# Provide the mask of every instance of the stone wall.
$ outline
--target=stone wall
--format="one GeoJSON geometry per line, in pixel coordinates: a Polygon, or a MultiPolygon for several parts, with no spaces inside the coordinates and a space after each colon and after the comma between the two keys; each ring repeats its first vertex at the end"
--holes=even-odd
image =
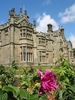
{"type": "Polygon", "coordinates": [[[51,65],[55,63],[60,57],[61,56],[63,56],[71,63],[75,62],[75,60],[73,54],[73,49],[71,41],[67,41],[64,34],[64,29],[59,27],[58,30],[54,31],[53,32],[52,25],[50,24],[47,25],[48,28],[47,33],[40,32],[40,33],[36,31],[36,21],[34,21],[32,25],[29,21],[29,15],[28,17],[26,10],[23,15],[22,13],[22,9],[20,9],[20,14],[15,14],[15,9],[11,9],[13,10],[9,11],[9,17],[8,22],[3,24],[4,25],[0,25],[0,64],[8,65],[14,60],[21,66],[39,65],[51,65]]]}

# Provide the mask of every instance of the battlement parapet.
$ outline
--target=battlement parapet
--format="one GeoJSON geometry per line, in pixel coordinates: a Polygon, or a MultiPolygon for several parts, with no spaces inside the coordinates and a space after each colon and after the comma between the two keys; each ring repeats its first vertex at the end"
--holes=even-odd
{"type": "Polygon", "coordinates": [[[10,26],[9,25],[8,21],[7,23],[5,23],[1,25],[0,24],[0,29],[10,26]]]}
{"type": "Polygon", "coordinates": [[[41,36],[45,37],[46,35],[46,33],[40,32],[38,32],[37,35],[40,36],[41,36]]]}

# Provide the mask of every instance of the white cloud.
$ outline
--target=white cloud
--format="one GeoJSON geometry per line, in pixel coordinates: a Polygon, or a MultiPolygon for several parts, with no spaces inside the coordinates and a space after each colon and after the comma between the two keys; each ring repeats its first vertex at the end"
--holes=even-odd
{"type": "Polygon", "coordinates": [[[71,34],[71,35],[68,40],[70,40],[72,43],[74,49],[75,47],[75,35],[71,34]]]}
{"type": "Polygon", "coordinates": [[[43,3],[43,5],[49,5],[51,0],[45,0],[43,3]]]}
{"type": "Polygon", "coordinates": [[[52,18],[50,17],[52,16],[45,14],[47,13],[43,13],[43,15],[38,17],[36,21],[37,21],[38,24],[36,30],[37,28],[37,31],[47,32],[47,24],[49,24],[49,23],[53,25],[53,30],[59,29],[58,28],[58,23],[52,18]]]}
{"type": "Polygon", "coordinates": [[[71,22],[75,21],[75,5],[74,3],[71,7],[67,8],[64,12],[60,12],[58,16],[61,18],[61,22],[64,23],[71,22]]]}

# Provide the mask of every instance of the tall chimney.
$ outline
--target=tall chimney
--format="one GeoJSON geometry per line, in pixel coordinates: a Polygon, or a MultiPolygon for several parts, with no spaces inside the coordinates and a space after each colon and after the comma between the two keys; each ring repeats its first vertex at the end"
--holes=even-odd
{"type": "Polygon", "coordinates": [[[48,28],[47,32],[52,31],[52,24],[48,24],[47,26],[48,28]]]}
{"type": "Polygon", "coordinates": [[[64,32],[64,28],[61,28],[61,34],[62,38],[65,38],[64,32]]]}
{"type": "Polygon", "coordinates": [[[34,27],[36,27],[36,20],[34,20],[33,23],[34,27]]]}
{"type": "Polygon", "coordinates": [[[36,31],[36,20],[33,21],[34,31],[36,31]]]}

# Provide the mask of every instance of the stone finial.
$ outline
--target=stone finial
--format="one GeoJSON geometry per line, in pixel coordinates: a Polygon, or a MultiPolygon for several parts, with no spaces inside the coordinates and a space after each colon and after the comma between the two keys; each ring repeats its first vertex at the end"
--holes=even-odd
{"type": "Polygon", "coordinates": [[[15,14],[15,8],[12,8],[10,12],[9,10],[9,15],[12,16],[16,15],[15,14]]]}
{"type": "Polygon", "coordinates": [[[12,8],[11,11],[15,13],[15,8],[12,8]]]}
{"type": "Polygon", "coordinates": [[[24,15],[27,15],[27,11],[25,9],[24,11],[24,15]]]}
{"type": "Polygon", "coordinates": [[[22,8],[20,8],[20,15],[22,15],[22,8]]]}

